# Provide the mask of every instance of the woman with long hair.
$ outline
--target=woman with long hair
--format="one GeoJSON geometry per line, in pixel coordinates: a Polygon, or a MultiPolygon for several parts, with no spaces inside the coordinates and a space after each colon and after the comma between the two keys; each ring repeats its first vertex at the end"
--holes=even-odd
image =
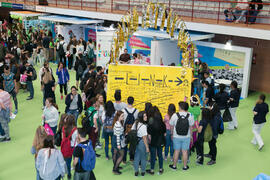
{"type": "MultiPolygon", "coordinates": [[[[114,104],[113,105],[112,101],[108,101],[105,105],[105,110],[102,115],[103,131],[103,133],[105,141],[105,151],[106,159],[109,160],[109,139],[110,137],[112,142],[113,133],[113,129],[112,126],[115,115],[115,111],[114,104]]],[[[113,147],[111,147],[111,152],[113,156],[113,147]]]]}
{"type": "MultiPolygon", "coordinates": [[[[39,150],[43,148],[44,144],[44,140],[46,139],[47,135],[47,134],[43,126],[39,126],[36,130],[36,131],[33,142],[31,150],[31,152],[34,156],[35,154],[35,162],[39,151],[39,150]]],[[[37,175],[36,179],[39,180],[40,176],[39,178],[39,173],[37,170],[37,175]]]]}
{"type": "Polygon", "coordinates": [[[158,156],[159,162],[159,174],[161,174],[164,172],[163,165],[162,149],[165,144],[165,140],[166,126],[164,122],[161,114],[159,110],[156,106],[153,107],[154,111],[154,114],[153,121],[148,123],[147,131],[149,135],[151,138],[149,145],[150,145],[151,163],[151,169],[147,170],[146,172],[152,175],[154,174],[154,170],[156,158],[156,154],[158,156]]]}
{"type": "Polygon", "coordinates": [[[78,134],[75,122],[75,117],[71,115],[69,115],[65,118],[64,125],[62,128],[62,137],[61,150],[64,157],[65,163],[66,161],[68,175],[68,179],[71,179],[71,168],[72,154],[68,154],[64,153],[67,152],[66,150],[71,148],[73,151],[76,146],[76,142],[77,134],[78,134]],[[66,140],[66,138],[69,138],[70,140],[70,144],[66,144],[62,142],[66,140]]]}
{"type": "Polygon", "coordinates": [[[44,90],[43,102],[43,106],[45,106],[45,100],[48,98],[52,98],[54,103],[56,103],[55,94],[55,82],[54,78],[49,69],[50,68],[44,68],[44,72],[42,76],[42,82],[41,80],[42,85],[42,89],[44,90]]]}
{"type": "Polygon", "coordinates": [[[114,151],[113,158],[113,165],[114,163],[113,169],[113,173],[117,175],[120,175],[121,173],[119,168],[124,156],[124,147],[126,146],[124,142],[124,113],[121,111],[117,111],[116,115],[115,115],[112,127],[113,127],[113,141],[112,139],[114,151]]]}
{"type": "Polygon", "coordinates": [[[172,139],[173,133],[173,128],[170,124],[170,120],[172,116],[176,111],[176,108],[174,104],[169,104],[167,113],[164,118],[164,122],[166,126],[166,140],[165,151],[165,155],[164,160],[167,161],[167,159],[169,151],[170,151],[170,158],[172,162],[173,159],[173,152],[174,154],[173,147],[173,143],[172,139]]]}
{"type": "Polygon", "coordinates": [[[142,111],[138,113],[138,118],[136,122],[134,124],[132,128],[132,130],[136,130],[137,131],[138,143],[136,147],[134,162],[135,177],[136,176],[138,176],[139,172],[139,166],[141,163],[141,175],[143,176],[145,175],[147,159],[147,154],[149,151],[149,149],[147,139],[147,116],[145,111],[142,111]]]}
{"type": "Polygon", "coordinates": [[[47,136],[44,140],[43,147],[38,153],[36,163],[36,167],[41,179],[60,180],[65,175],[66,171],[66,165],[62,154],[59,150],[55,149],[53,141],[53,136],[47,136]]]}
{"type": "Polygon", "coordinates": [[[44,108],[42,117],[43,121],[44,124],[48,124],[52,130],[54,134],[56,133],[58,121],[59,117],[58,106],[54,103],[52,98],[47,98],[45,102],[45,108],[44,108]]]}
{"type": "Polygon", "coordinates": [[[60,62],[58,65],[57,72],[56,70],[56,74],[58,77],[58,83],[60,86],[61,101],[63,98],[63,88],[64,90],[64,94],[67,95],[67,85],[70,79],[68,71],[65,67],[66,66],[62,63],[64,62],[60,62]]]}
{"type": "Polygon", "coordinates": [[[219,87],[219,91],[214,97],[215,100],[218,106],[220,111],[221,111],[221,115],[223,115],[223,112],[224,114],[226,108],[228,108],[228,105],[229,95],[225,90],[226,87],[225,84],[220,84],[219,87]]]}

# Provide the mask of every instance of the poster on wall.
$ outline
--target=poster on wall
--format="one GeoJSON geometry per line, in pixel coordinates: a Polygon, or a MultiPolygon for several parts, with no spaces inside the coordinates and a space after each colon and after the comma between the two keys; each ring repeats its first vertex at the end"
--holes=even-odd
{"type": "Polygon", "coordinates": [[[153,38],[137,36],[133,35],[128,40],[126,46],[129,54],[133,55],[134,53],[141,54],[143,59],[148,63],[150,64],[151,46],[151,42],[153,39],[153,38]]]}
{"type": "Polygon", "coordinates": [[[97,32],[96,41],[96,60],[97,66],[99,66],[106,67],[108,62],[109,62],[110,58],[110,54],[111,46],[113,39],[113,32],[107,32],[103,31],[105,32],[97,32]]]}
{"type": "Polygon", "coordinates": [[[89,41],[87,40],[92,39],[94,41],[96,41],[96,29],[94,28],[85,28],[85,41],[89,41]]]}
{"type": "Polygon", "coordinates": [[[215,48],[211,47],[197,45],[198,53],[199,53],[201,57],[199,58],[202,62],[206,62],[211,70],[212,70],[212,74],[215,80],[216,79],[228,80],[232,81],[234,80],[238,82],[239,86],[241,87],[243,83],[244,72],[245,60],[245,56],[246,56],[244,52],[235,51],[231,50],[215,48]]]}
{"type": "Polygon", "coordinates": [[[69,42],[71,35],[75,35],[78,41],[80,38],[84,38],[84,28],[83,26],[75,25],[56,25],[56,29],[57,35],[60,34],[65,37],[64,38],[64,39],[66,43],[70,43],[69,42]]]}
{"type": "Polygon", "coordinates": [[[108,100],[114,100],[114,94],[116,90],[121,90],[122,99],[125,100],[130,96],[134,96],[135,101],[133,106],[141,111],[144,110],[146,102],[149,102],[158,107],[163,115],[163,116],[167,113],[168,105],[172,103],[177,107],[179,101],[189,100],[191,92],[192,70],[193,69],[189,68],[185,69],[181,67],[155,66],[117,65],[113,65],[109,65],[108,84],[108,93],[107,91],[108,100]],[[183,77],[183,72],[184,70],[186,73],[183,77]]]}

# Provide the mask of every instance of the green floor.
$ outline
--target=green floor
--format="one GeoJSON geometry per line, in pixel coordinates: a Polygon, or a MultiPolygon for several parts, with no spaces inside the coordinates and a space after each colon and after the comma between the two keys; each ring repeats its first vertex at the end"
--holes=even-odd
{"type": "MultiPolygon", "coordinates": [[[[196,166],[194,156],[191,157],[190,170],[186,172],[179,170],[175,173],[168,168],[169,162],[164,163],[165,172],[162,176],[156,175],[152,176],[148,175],[144,178],[151,180],[157,180],[167,178],[176,179],[205,179],[212,180],[216,179],[223,180],[227,179],[238,180],[248,180],[253,178],[260,173],[270,174],[270,137],[269,124],[268,122],[261,133],[265,143],[264,149],[260,153],[250,142],[252,138],[251,125],[252,127],[252,109],[258,94],[253,92],[247,99],[241,101],[237,114],[239,122],[239,129],[235,131],[227,131],[219,137],[217,145],[218,149],[217,164],[213,166],[196,166]]],[[[34,158],[30,151],[36,127],[41,124],[42,106],[42,95],[40,88],[39,81],[34,81],[35,92],[35,96],[34,100],[30,101],[25,100],[29,94],[21,91],[18,96],[19,108],[19,113],[15,120],[11,120],[10,127],[11,141],[7,143],[0,143],[0,180],[35,180],[35,175],[34,158]]],[[[96,167],[94,171],[98,180],[104,180],[108,178],[123,180],[127,178],[135,179],[133,169],[130,163],[126,165],[121,176],[116,176],[112,174],[112,161],[106,161],[104,157],[104,149],[97,152],[102,154],[101,158],[97,159],[96,167]]],[[[62,113],[64,109],[64,101],[60,101],[59,90],[57,86],[57,102],[62,113]]],[[[75,73],[71,72],[73,78],[70,82],[74,82],[75,73]]],[[[270,95],[267,100],[269,103],[270,95]]],[[[208,152],[208,148],[204,151],[208,152]]],[[[182,166],[180,163],[178,167],[182,166]]],[[[54,70],[55,73],[55,65],[54,70]]]]}

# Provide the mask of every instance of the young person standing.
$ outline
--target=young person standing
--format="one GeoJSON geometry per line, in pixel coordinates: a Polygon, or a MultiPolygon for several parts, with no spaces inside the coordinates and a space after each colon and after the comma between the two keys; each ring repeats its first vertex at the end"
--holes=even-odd
{"type": "Polygon", "coordinates": [[[16,95],[17,95],[16,88],[16,79],[15,75],[11,72],[10,71],[9,65],[8,67],[7,64],[4,68],[4,74],[3,72],[2,76],[4,80],[4,87],[5,91],[9,93],[13,98],[14,103],[15,105],[15,109],[14,114],[17,114],[18,110],[18,103],[16,95]]]}
{"type": "Polygon", "coordinates": [[[260,146],[259,147],[259,151],[261,151],[264,146],[264,143],[260,134],[262,129],[266,122],[266,115],[268,114],[269,110],[268,104],[265,103],[266,96],[263,94],[262,93],[257,101],[256,105],[253,110],[254,117],[253,120],[253,125],[252,129],[254,136],[252,141],[251,142],[252,144],[260,146]]]}
{"type": "Polygon", "coordinates": [[[238,128],[238,123],[236,115],[236,112],[239,105],[240,97],[240,91],[237,86],[238,86],[237,82],[236,81],[232,81],[231,85],[231,89],[229,101],[229,108],[230,106],[229,110],[232,117],[232,121],[228,123],[228,128],[229,130],[233,130],[238,128]]]}
{"type": "Polygon", "coordinates": [[[58,83],[60,86],[61,100],[63,100],[63,88],[64,90],[65,95],[67,95],[67,83],[68,83],[70,79],[68,71],[65,67],[65,66],[61,61],[58,65],[57,72],[56,70],[56,74],[58,77],[58,83]]]}
{"type": "Polygon", "coordinates": [[[74,116],[75,117],[75,121],[77,125],[77,119],[79,115],[82,111],[83,109],[82,100],[81,96],[77,92],[78,89],[74,86],[72,86],[71,89],[71,93],[67,95],[66,99],[65,100],[66,107],[65,111],[66,113],[74,116]]]}
{"type": "Polygon", "coordinates": [[[138,113],[138,119],[134,124],[132,128],[132,130],[136,130],[137,132],[138,142],[135,153],[134,164],[135,176],[138,176],[139,172],[139,164],[141,164],[141,175],[144,176],[145,174],[147,159],[147,153],[149,153],[149,149],[147,139],[147,117],[146,112],[143,111],[138,113]]]}
{"type": "Polygon", "coordinates": [[[174,126],[173,136],[174,154],[174,160],[173,164],[169,166],[172,170],[177,170],[177,164],[179,157],[180,150],[182,150],[182,157],[184,165],[183,170],[187,170],[190,168],[187,164],[188,157],[188,153],[190,142],[191,134],[191,130],[190,130],[194,123],[194,119],[192,115],[188,112],[189,105],[185,102],[179,102],[179,113],[174,114],[171,119],[170,124],[170,125],[174,126]]]}

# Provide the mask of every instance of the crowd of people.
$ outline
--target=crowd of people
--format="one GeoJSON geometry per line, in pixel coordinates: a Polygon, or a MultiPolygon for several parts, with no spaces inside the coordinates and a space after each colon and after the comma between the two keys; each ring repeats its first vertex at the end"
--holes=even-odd
{"type": "MultiPolygon", "coordinates": [[[[114,101],[107,101],[107,78],[106,71],[103,67],[95,66],[94,43],[91,39],[87,44],[82,38],[78,42],[75,36],[70,37],[70,41],[67,46],[61,34],[54,41],[50,32],[25,30],[19,25],[2,29],[0,43],[0,70],[1,74],[0,89],[0,133],[2,142],[10,141],[9,127],[10,117],[12,113],[12,102],[10,97],[14,99],[15,109],[14,114],[18,114],[18,107],[17,94],[23,89],[31,94],[26,100],[34,99],[34,90],[33,83],[38,77],[40,81],[40,86],[43,93],[43,111],[41,125],[36,130],[31,151],[35,158],[36,175],[37,179],[59,180],[67,174],[68,179],[72,178],[72,167],[74,167],[74,180],[84,180],[95,179],[94,170],[96,159],[102,156],[95,151],[102,148],[102,137],[104,141],[105,159],[113,161],[112,172],[117,175],[121,174],[128,160],[133,162],[135,176],[154,175],[157,157],[159,166],[158,174],[164,174],[163,162],[170,159],[171,163],[170,168],[175,171],[179,162],[183,162],[182,170],[187,171],[190,155],[196,150],[196,162],[199,166],[204,164],[204,158],[209,158],[207,165],[216,164],[217,150],[216,143],[219,135],[224,132],[223,116],[226,110],[230,112],[232,120],[228,125],[228,129],[233,130],[238,128],[236,113],[240,98],[240,92],[236,80],[231,83],[230,92],[226,92],[226,86],[222,83],[217,88],[211,75],[211,71],[206,64],[196,59],[194,69],[194,77],[197,79],[193,82],[192,95],[189,100],[179,100],[179,105],[170,104],[166,115],[163,117],[158,107],[147,102],[143,111],[139,111],[134,105],[135,99],[131,96],[123,100],[121,94],[121,90],[115,90],[114,101]],[[58,66],[55,73],[50,66],[49,57],[49,47],[55,45],[57,54],[58,66]],[[57,104],[55,91],[58,84],[60,88],[60,99],[64,101],[66,106],[64,113],[60,114],[57,104]],[[76,71],[76,84],[70,81],[70,76],[69,72],[72,68],[76,71]],[[204,155],[204,142],[208,142],[210,152],[204,155]],[[41,66],[38,76],[34,67],[38,61],[41,66]],[[147,162],[150,162],[150,168],[147,170],[147,162]]],[[[266,121],[265,117],[268,112],[268,106],[265,102],[265,95],[261,95],[254,109],[254,118],[253,131],[254,135],[253,144],[258,144],[260,151],[264,145],[260,134],[261,130],[266,121]]],[[[127,52],[119,58],[124,62],[129,61],[131,57],[127,52]]]]}

